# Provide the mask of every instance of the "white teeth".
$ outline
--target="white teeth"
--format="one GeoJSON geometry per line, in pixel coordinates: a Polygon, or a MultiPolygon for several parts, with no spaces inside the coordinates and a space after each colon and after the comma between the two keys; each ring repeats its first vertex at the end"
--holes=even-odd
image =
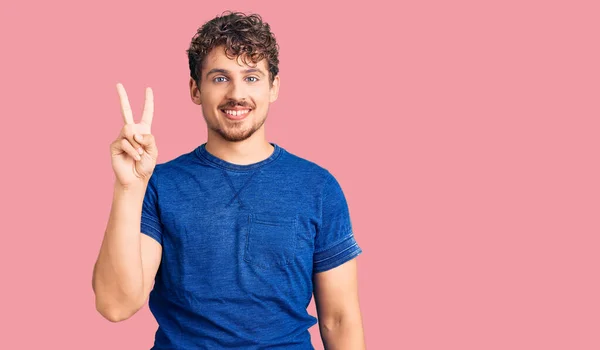
{"type": "Polygon", "coordinates": [[[248,113],[250,111],[248,110],[233,111],[231,110],[225,110],[226,113],[235,116],[237,116],[248,113]]]}

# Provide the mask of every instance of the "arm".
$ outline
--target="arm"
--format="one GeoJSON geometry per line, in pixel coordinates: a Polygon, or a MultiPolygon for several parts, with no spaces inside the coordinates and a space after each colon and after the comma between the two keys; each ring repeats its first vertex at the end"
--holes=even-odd
{"type": "MultiPolygon", "coordinates": [[[[106,231],[93,272],[92,285],[95,295],[96,309],[107,319],[114,322],[122,321],[130,317],[140,309],[147,299],[161,259],[162,247],[158,242],[140,232],[146,191],[154,188],[149,186],[158,156],[158,150],[151,129],[154,107],[152,90],[147,88],[144,108],[141,123],[135,123],[127,95],[123,86],[119,83],[117,88],[121,103],[122,116],[125,124],[116,140],[110,144],[111,162],[116,178],[112,206],[106,231]]],[[[151,196],[156,195],[150,191],[151,196]]]]}
{"type": "Polygon", "coordinates": [[[321,337],[326,350],[366,350],[361,312],[359,306],[357,272],[357,259],[353,259],[335,268],[315,274],[314,279],[315,293],[315,300],[318,316],[321,337]]]}
{"type": "Polygon", "coordinates": [[[123,187],[116,182],[110,216],[98,258],[94,268],[92,285],[96,298],[96,309],[107,319],[113,322],[125,320],[137,312],[145,303],[150,292],[161,259],[162,247],[157,241],[140,232],[142,205],[147,184],[128,188],[123,187]]]}

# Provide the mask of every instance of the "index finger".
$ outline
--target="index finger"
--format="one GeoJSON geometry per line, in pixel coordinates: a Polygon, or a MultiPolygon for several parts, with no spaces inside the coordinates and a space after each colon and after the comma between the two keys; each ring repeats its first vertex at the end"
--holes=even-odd
{"type": "Polygon", "coordinates": [[[151,88],[147,86],[145,94],[145,102],[142,116],[141,123],[148,124],[146,125],[151,126],[153,118],[154,108],[153,92],[151,88]]]}
{"type": "Polygon", "coordinates": [[[127,94],[122,84],[118,82],[117,87],[117,88],[120,100],[122,114],[125,124],[134,124],[133,116],[131,107],[128,98],[127,94]]]}

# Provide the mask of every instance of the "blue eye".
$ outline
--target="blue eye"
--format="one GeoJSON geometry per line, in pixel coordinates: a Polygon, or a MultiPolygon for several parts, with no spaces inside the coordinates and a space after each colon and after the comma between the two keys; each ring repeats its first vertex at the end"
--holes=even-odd
{"type": "MultiPolygon", "coordinates": [[[[222,76],[221,76],[214,78],[213,81],[214,82],[218,83],[227,81],[227,78],[222,76]],[[221,79],[223,80],[220,80],[221,79]]],[[[245,79],[252,79],[249,82],[253,83],[258,81],[259,79],[256,77],[248,77],[245,79]]]]}

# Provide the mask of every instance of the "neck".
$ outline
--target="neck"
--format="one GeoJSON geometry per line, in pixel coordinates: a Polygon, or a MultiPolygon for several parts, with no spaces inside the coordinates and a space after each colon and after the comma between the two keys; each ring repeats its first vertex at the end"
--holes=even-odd
{"type": "Polygon", "coordinates": [[[225,140],[219,136],[211,135],[210,132],[205,147],[207,151],[218,158],[233,164],[242,165],[247,165],[259,162],[269,157],[274,152],[274,147],[263,137],[253,137],[261,135],[253,135],[249,138],[243,141],[236,142],[232,142],[225,140]]]}

